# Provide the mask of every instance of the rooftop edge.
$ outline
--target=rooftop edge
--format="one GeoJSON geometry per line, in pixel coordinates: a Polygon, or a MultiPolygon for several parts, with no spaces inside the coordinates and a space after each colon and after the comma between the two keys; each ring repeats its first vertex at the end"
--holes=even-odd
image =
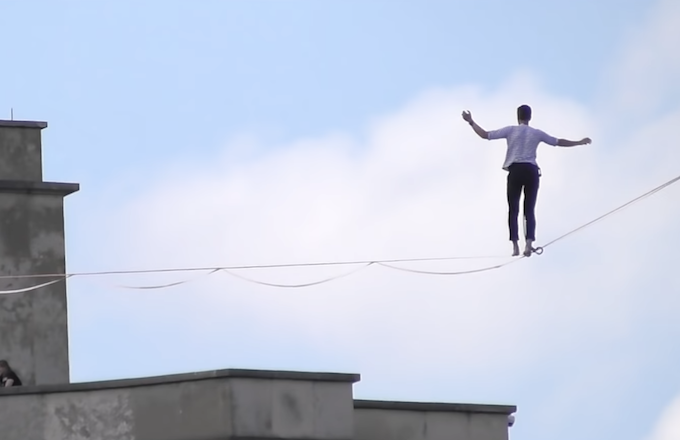
{"type": "Polygon", "coordinates": [[[467,404],[457,403],[441,403],[419,402],[387,401],[367,400],[354,400],[354,409],[392,410],[409,411],[449,412],[485,413],[502,414],[510,415],[517,411],[517,407],[512,405],[467,404]]]}
{"type": "Polygon", "coordinates": [[[65,196],[73,193],[79,191],[80,187],[79,183],[42,182],[44,181],[1,180],[0,178],[0,192],[34,193],[41,194],[52,194],[63,195],[65,196]]]}
{"type": "Polygon", "coordinates": [[[0,120],[0,127],[6,127],[29,128],[36,128],[43,129],[48,126],[47,122],[41,121],[30,121],[8,120],[0,120]]]}
{"type": "Polygon", "coordinates": [[[225,369],[200,372],[117,380],[62,384],[27,386],[4,388],[0,388],[0,396],[13,395],[47,394],[104,390],[150,386],[205,380],[225,378],[279,380],[302,380],[324,382],[349,382],[354,383],[360,380],[360,374],[281,371],[238,369],[225,369]]]}

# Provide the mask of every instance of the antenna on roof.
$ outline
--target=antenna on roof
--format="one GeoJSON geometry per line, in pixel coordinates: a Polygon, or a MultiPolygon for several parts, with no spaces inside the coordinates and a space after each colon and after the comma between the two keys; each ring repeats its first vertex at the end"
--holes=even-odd
{"type": "Polygon", "coordinates": [[[11,119],[13,122],[13,108],[11,108],[11,119]]]}

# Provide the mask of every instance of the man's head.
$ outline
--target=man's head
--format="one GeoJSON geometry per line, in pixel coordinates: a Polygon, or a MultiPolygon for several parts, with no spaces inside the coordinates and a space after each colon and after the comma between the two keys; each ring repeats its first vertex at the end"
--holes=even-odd
{"type": "Polygon", "coordinates": [[[529,124],[527,123],[531,120],[532,112],[531,108],[527,105],[521,105],[517,110],[517,115],[518,123],[524,123],[529,124]]]}

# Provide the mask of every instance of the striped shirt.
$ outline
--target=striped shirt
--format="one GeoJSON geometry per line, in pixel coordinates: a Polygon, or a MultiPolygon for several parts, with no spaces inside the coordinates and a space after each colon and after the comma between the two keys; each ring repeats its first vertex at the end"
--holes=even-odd
{"type": "Polygon", "coordinates": [[[537,153],[537,148],[540,142],[553,146],[557,145],[558,139],[540,130],[527,125],[521,124],[522,125],[509,126],[496,130],[488,132],[488,140],[492,140],[505,138],[507,141],[507,150],[503,169],[507,171],[512,163],[529,163],[538,166],[536,159],[537,153]]]}

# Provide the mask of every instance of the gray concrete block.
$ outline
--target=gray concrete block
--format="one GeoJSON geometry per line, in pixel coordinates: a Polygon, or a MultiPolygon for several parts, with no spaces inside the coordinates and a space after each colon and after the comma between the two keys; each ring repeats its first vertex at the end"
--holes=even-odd
{"type": "Polygon", "coordinates": [[[25,323],[32,322],[32,304],[29,296],[18,294],[11,294],[0,297],[0,357],[9,361],[11,365],[24,383],[32,383],[36,377],[33,367],[33,351],[25,347],[32,347],[32,328],[25,323]]]}
{"type": "Polygon", "coordinates": [[[272,380],[246,379],[236,378],[230,381],[230,395],[232,427],[232,435],[242,437],[273,437],[273,391],[272,380]]]}
{"type": "Polygon", "coordinates": [[[69,382],[70,373],[68,329],[68,322],[65,286],[62,282],[28,294],[32,301],[33,321],[33,347],[35,379],[37,383],[46,384],[55,384],[69,382]]]}
{"type": "Polygon", "coordinates": [[[464,412],[425,412],[426,436],[426,440],[470,440],[470,427],[472,414],[464,412]]]}
{"type": "Polygon", "coordinates": [[[507,415],[493,414],[473,414],[470,419],[469,428],[469,440],[508,440],[508,422],[507,415]]]}
{"type": "Polygon", "coordinates": [[[175,382],[168,384],[156,384],[149,386],[140,386],[130,389],[131,402],[133,411],[135,440],[209,440],[227,438],[231,432],[229,408],[229,390],[226,382],[217,380],[203,380],[201,381],[175,382]]]}
{"type": "Polygon", "coordinates": [[[136,440],[133,431],[133,412],[129,400],[129,394],[126,392],[105,390],[107,391],[63,394],[52,394],[45,397],[45,417],[43,439],[66,440],[136,440]]]}
{"type": "Polygon", "coordinates": [[[0,398],[0,413],[2,416],[0,419],[0,437],[4,440],[46,440],[44,436],[45,413],[44,408],[44,400],[42,396],[26,395],[21,395],[10,398],[0,398]]]}
{"type": "MultiPolygon", "coordinates": [[[[15,368],[26,385],[64,383],[69,383],[68,334],[68,322],[66,284],[62,282],[33,291],[13,294],[0,295],[0,358],[5,358],[15,368]]],[[[46,193],[25,194],[13,191],[21,185],[13,185],[11,192],[3,192],[4,184],[0,181],[0,274],[4,276],[61,273],[65,272],[65,259],[63,205],[62,191],[58,187],[56,193],[50,185],[46,193]]],[[[34,286],[56,278],[0,278],[0,290],[15,290],[34,286]]],[[[31,187],[35,184],[21,184],[31,187]]]]}
{"type": "MultiPolygon", "coordinates": [[[[179,413],[177,417],[181,426],[180,439],[212,440],[225,437],[231,432],[230,399],[228,384],[223,381],[211,380],[213,381],[187,382],[179,384],[179,413]]],[[[140,438],[137,440],[146,440],[140,438]]]]}
{"type": "Polygon", "coordinates": [[[362,440],[508,440],[507,416],[516,410],[515,406],[432,403],[364,401],[355,401],[355,439],[362,440]]]}
{"type": "Polygon", "coordinates": [[[0,389],[0,431],[3,440],[100,440],[351,440],[508,440],[507,415],[517,410],[514,406],[368,401],[353,401],[351,387],[358,377],[354,375],[328,375],[320,373],[282,372],[242,370],[222,370],[206,372],[147,378],[90,383],[47,385],[0,389]]]}
{"type": "Polygon", "coordinates": [[[37,127],[15,126],[6,126],[0,125],[0,179],[5,180],[17,180],[38,181],[42,181],[42,161],[41,128],[37,127]]]}
{"type": "Polygon", "coordinates": [[[426,440],[426,435],[425,414],[421,412],[409,411],[369,410],[357,410],[354,415],[355,425],[355,440],[426,440]]]}
{"type": "Polygon", "coordinates": [[[314,384],[314,437],[318,439],[349,439],[354,438],[354,422],[353,391],[352,387],[342,383],[316,382],[314,384]]]}
{"type": "Polygon", "coordinates": [[[285,438],[293,438],[300,439],[313,437],[314,433],[314,409],[315,399],[313,382],[293,381],[272,381],[272,427],[274,432],[278,435],[285,438]]]}
{"type": "Polygon", "coordinates": [[[179,390],[181,384],[173,384],[166,386],[159,386],[141,387],[130,390],[131,395],[130,399],[134,417],[134,431],[136,440],[172,440],[181,439],[182,425],[179,417],[181,404],[179,390]]]}

